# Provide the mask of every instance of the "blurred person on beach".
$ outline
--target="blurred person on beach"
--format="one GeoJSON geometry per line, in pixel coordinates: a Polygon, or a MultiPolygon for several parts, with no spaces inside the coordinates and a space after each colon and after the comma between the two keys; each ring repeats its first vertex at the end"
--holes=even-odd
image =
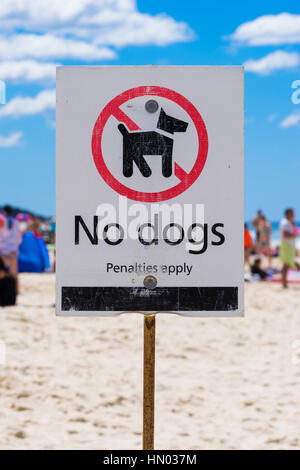
{"type": "Polygon", "coordinates": [[[15,305],[16,301],[16,281],[13,277],[9,275],[8,270],[3,261],[0,257],[0,307],[10,306],[15,305]]]}
{"type": "Polygon", "coordinates": [[[268,257],[269,267],[271,267],[271,230],[272,232],[271,224],[267,221],[266,217],[262,215],[259,222],[258,223],[257,228],[259,235],[258,250],[257,248],[258,254],[264,253],[262,254],[264,254],[268,257]]]}
{"type": "Polygon", "coordinates": [[[55,238],[56,230],[56,220],[53,218],[52,218],[49,223],[50,227],[50,242],[51,244],[55,244],[56,240],[55,238]]]}
{"type": "Polygon", "coordinates": [[[281,220],[280,225],[280,235],[281,239],[280,248],[280,259],[283,264],[282,273],[282,284],[284,288],[288,288],[287,281],[287,275],[289,268],[300,269],[300,266],[295,262],[296,256],[296,240],[299,235],[299,231],[296,225],[295,220],[295,215],[293,209],[290,208],[285,211],[285,217],[281,220]]]}
{"type": "Polygon", "coordinates": [[[3,236],[5,230],[6,224],[6,220],[4,216],[0,213],[0,240],[2,235],[3,236]]]}
{"type": "Polygon", "coordinates": [[[250,266],[250,254],[254,247],[251,235],[247,224],[244,224],[244,262],[250,266]]]}
{"type": "Polygon", "coordinates": [[[260,259],[259,257],[255,259],[253,266],[251,266],[251,274],[257,276],[263,281],[267,278],[268,275],[266,271],[264,271],[261,267],[261,257],[260,259]]]}
{"type": "Polygon", "coordinates": [[[6,226],[4,230],[0,236],[0,255],[5,265],[9,268],[9,272],[16,282],[17,290],[18,292],[18,254],[19,246],[22,240],[22,236],[19,227],[19,223],[13,216],[13,211],[11,207],[7,205],[3,209],[3,213],[5,217],[6,222],[6,226]]]}
{"type": "Polygon", "coordinates": [[[33,216],[29,225],[28,228],[29,231],[33,232],[36,237],[41,237],[42,230],[41,229],[41,222],[38,216],[33,216]]]}
{"type": "Polygon", "coordinates": [[[253,219],[252,224],[253,226],[256,230],[256,243],[258,246],[259,242],[259,237],[260,235],[259,228],[258,228],[260,223],[263,216],[263,214],[261,210],[258,210],[257,213],[256,217],[253,219]]]}
{"type": "Polygon", "coordinates": [[[18,213],[16,216],[16,220],[17,219],[19,223],[19,227],[22,234],[26,233],[26,232],[28,229],[28,225],[31,219],[31,215],[29,213],[23,212],[22,213],[18,213]]]}

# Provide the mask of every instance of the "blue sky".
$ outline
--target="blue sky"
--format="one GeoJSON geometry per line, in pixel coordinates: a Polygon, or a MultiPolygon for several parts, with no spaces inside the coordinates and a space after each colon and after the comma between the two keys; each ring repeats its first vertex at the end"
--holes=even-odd
{"type": "Polygon", "coordinates": [[[231,65],[246,65],[245,84],[245,217],[250,219],[258,208],[262,208],[270,219],[277,220],[286,206],[294,206],[300,219],[299,179],[300,171],[300,104],[292,103],[292,83],[300,79],[300,7],[297,1],[205,2],[197,0],[182,1],[128,0],[53,0],[49,3],[45,0],[0,0],[0,77],[6,84],[6,105],[0,104],[0,160],[1,164],[0,205],[8,202],[47,215],[55,214],[55,64],[96,64],[231,65]]]}

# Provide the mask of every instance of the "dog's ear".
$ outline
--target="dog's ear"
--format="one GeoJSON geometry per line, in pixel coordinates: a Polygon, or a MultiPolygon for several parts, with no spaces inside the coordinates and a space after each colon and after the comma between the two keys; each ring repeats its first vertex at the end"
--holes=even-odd
{"type": "Polygon", "coordinates": [[[167,127],[167,115],[164,111],[162,107],[161,109],[157,125],[157,128],[162,130],[166,131],[167,127]]]}

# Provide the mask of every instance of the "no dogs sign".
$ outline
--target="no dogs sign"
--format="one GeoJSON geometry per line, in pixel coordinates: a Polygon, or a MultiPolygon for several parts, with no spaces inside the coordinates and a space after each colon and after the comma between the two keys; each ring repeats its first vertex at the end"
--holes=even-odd
{"type": "Polygon", "coordinates": [[[200,316],[240,316],[243,312],[243,69],[238,67],[60,67],[57,71],[57,310],[59,315],[110,315],[122,312],[161,312],[200,316]]]}

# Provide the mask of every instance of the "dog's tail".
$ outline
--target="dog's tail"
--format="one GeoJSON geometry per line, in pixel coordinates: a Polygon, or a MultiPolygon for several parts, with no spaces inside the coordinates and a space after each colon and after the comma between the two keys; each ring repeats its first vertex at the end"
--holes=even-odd
{"type": "Polygon", "coordinates": [[[130,133],[128,131],[124,124],[123,125],[122,123],[118,125],[118,128],[121,133],[124,137],[130,133]]]}

